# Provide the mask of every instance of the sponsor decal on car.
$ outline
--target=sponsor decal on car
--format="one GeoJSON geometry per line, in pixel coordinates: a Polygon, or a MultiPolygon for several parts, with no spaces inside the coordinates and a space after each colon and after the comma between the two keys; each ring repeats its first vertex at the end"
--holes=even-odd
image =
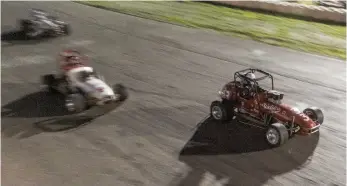
{"type": "Polygon", "coordinates": [[[274,105],[265,103],[262,103],[261,105],[264,109],[269,110],[273,112],[279,112],[280,110],[280,108],[274,105]]]}

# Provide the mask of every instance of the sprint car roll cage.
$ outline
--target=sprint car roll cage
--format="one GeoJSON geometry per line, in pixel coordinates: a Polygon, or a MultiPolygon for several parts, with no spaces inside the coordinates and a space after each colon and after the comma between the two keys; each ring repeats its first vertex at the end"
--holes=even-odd
{"type": "Polygon", "coordinates": [[[262,89],[259,85],[259,83],[258,82],[267,78],[269,78],[271,81],[271,90],[274,90],[274,86],[273,77],[272,75],[262,70],[258,69],[249,68],[247,69],[243,69],[245,70],[238,71],[234,73],[234,82],[239,82],[237,81],[238,79],[242,80],[242,79],[252,83],[257,87],[256,89],[256,93],[258,93],[259,88],[262,89]],[[263,75],[260,77],[258,77],[254,79],[247,77],[247,74],[252,73],[257,73],[263,75]]]}

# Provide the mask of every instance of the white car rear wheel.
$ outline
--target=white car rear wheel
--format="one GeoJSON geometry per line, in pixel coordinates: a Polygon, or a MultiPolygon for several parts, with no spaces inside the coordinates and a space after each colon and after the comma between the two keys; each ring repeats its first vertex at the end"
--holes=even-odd
{"type": "Polygon", "coordinates": [[[65,106],[66,108],[69,112],[73,112],[78,113],[84,111],[87,107],[87,103],[85,97],[83,95],[76,93],[75,94],[71,94],[67,95],[65,102],[65,106]]]}
{"type": "Polygon", "coordinates": [[[43,85],[44,85],[48,88],[48,92],[53,93],[57,92],[56,91],[53,87],[55,83],[56,84],[57,81],[53,74],[48,74],[41,77],[43,78],[41,80],[43,85]]]}

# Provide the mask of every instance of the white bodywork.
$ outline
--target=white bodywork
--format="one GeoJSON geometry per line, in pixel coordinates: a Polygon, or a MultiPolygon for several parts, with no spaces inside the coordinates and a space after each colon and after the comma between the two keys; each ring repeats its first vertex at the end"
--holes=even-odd
{"type": "Polygon", "coordinates": [[[46,30],[48,30],[52,28],[58,31],[60,29],[59,24],[60,23],[48,17],[49,16],[46,12],[38,10],[33,10],[32,13],[32,18],[33,16],[32,23],[34,23],[35,24],[34,31],[28,33],[29,35],[34,36],[38,35],[42,33],[46,30]]]}
{"type": "Polygon", "coordinates": [[[67,76],[70,82],[70,86],[75,87],[77,87],[83,91],[88,97],[93,98],[94,98],[101,101],[105,99],[109,100],[110,99],[115,99],[116,97],[114,92],[110,86],[108,86],[105,82],[98,78],[93,76],[86,79],[86,81],[82,82],[79,78],[80,74],[84,71],[89,72],[93,72],[93,68],[91,67],[87,67],[83,66],[85,67],[79,67],[66,72],[66,76],[67,76]]]}

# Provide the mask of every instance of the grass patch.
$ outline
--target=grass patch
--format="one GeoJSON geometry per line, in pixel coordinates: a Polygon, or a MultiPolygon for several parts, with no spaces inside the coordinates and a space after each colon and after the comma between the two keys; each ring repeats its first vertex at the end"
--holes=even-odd
{"type": "Polygon", "coordinates": [[[210,29],[220,31],[224,33],[251,39],[273,45],[280,46],[312,53],[316,53],[328,56],[342,59],[346,59],[346,26],[330,25],[294,19],[242,10],[234,9],[226,7],[216,6],[207,3],[193,2],[152,1],[148,2],[140,1],[135,2],[127,1],[79,1],[79,3],[106,9],[137,16],[149,19],[167,22],[177,24],[188,27],[210,29]]]}

